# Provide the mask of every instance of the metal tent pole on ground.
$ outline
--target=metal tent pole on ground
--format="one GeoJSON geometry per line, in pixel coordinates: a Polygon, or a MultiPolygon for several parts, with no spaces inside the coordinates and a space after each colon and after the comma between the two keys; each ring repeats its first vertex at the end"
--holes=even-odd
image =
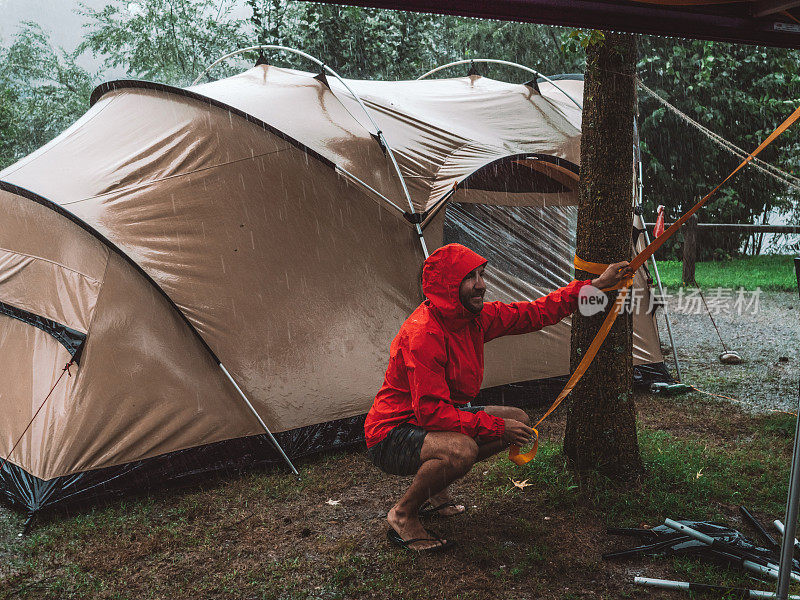
{"type": "MultiPolygon", "coordinates": [[[[800,384],[799,381],[799,396],[793,452],[789,482],[789,486],[784,523],[785,523],[781,548],[781,553],[778,583],[777,588],[777,599],[786,600],[788,596],[790,577],[792,566],[795,535],[798,512],[800,505],[800,384]]],[[[800,296],[800,257],[796,257],[794,261],[798,287],[798,293],[800,296]]]]}

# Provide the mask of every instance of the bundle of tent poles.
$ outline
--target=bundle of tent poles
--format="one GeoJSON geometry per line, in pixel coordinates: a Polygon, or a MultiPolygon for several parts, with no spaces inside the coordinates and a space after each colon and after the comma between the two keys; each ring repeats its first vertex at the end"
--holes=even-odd
{"type": "MultiPolygon", "coordinates": [[[[767,582],[779,580],[779,568],[778,564],[755,549],[751,550],[739,544],[726,541],[719,536],[708,535],[682,522],[666,519],[664,525],[682,536],[672,538],[660,544],[652,544],[650,548],[663,544],[680,545],[687,539],[701,543],[701,551],[692,554],[701,557],[734,565],[767,582]]],[[[636,576],[633,583],[638,585],[698,593],[722,595],[738,598],[779,598],[775,592],[700,583],[652,578],[636,576]]],[[[781,546],[744,507],[740,507],[743,517],[754,526],[766,543],[771,554],[778,554],[781,546]]],[[[641,553],[647,546],[607,554],[608,558],[641,553]]],[[[800,572],[791,568],[789,576],[792,580],[800,582],[800,572]]],[[[779,533],[783,534],[785,530],[782,521],[776,520],[772,522],[779,533]]],[[[800,549],[800,541],[792,540],[795,549],[800,549]]],[[[800,596],[793,595],[785,597],[800,600],[800,596]]]]}

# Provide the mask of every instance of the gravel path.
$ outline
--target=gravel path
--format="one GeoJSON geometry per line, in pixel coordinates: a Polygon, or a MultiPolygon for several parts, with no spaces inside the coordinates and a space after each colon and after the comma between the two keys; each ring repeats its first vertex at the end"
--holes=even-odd
{"type": "MultiPolygon", "coordinates": [[[[795,292],[761,292],[756,301],[753,292],[745,292],[741,309],[736,305],[737,293],[728,291],[717,294],[714,289],[702,290],[727,347],[737,352],[744,361],[739,365],[724,365],[719,360],[722,346],[708,315],[696,295],[690,296],[694,290],[688,288],[681,299],[675,290],[666,290],[673,333],[682,371],[683,381],[706,391],[731,396],[755,412],[775,410],[796,410],[798,403],[798,376],[800,329],[800,300],[795,292]]],[[[659,311],[658,322],[664,356],[670,371],[675,375],[675,367],[663,314],[659,311]]]]}

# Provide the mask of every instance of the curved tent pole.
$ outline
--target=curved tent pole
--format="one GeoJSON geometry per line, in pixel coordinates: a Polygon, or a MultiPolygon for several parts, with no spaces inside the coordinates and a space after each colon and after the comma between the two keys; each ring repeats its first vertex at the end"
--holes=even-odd
{"type": "MultiPolygon", "coordinates": [[[[442,65],[431,70],[418,77],[417,80],[421,80],[437,72],[450,67],[465,64],[472,64],[476,62],[483,63],[498,64],[515,67],[528,72],[547,81],[562,93],[575,104],[578,109],[582,111],[584,106],[559,86],[550,78],[529,67],[514,62],[497,59],[491,59],[477,58],[475,59],[468,59],[456,61],[442,65]]],[[[434,206],[444,202],[448,199],[452,192],[452,190],[441,198],[434,206]]]]}
{"type": "MultiPolygon", "coordinates": [[[[219,58],[210,65],[192,82],[192,86],[196,85],[212,68],[227,59],[242,53],[258,50],[276,50],[294,53],[311,61],[336,78],[357,102],[375,129],[375,135],[381,147],[385,149],[400,180],[401,185],[412,215],[416,213],[408,189],[393,152],[382,131],[369,112],[361,99],[337,72],[315,57],[300,50],[280,45],[257,45],[240,49],[229,53],[219,58]]],[[[416,222],[415,227],[426,259],[429,255],[420,225],[416,222]]]]}
{"type": "Polygon", "coordinates": [[[529,67],[516,63],[508,61],[496,59],[489,59],[478,58],[474,59],[469,59],[452,62],[435,68],[418,77],[417,80],[423,79],[443,69],[464,64],[470,64],[475,62],[497,64],[518,68],[533,74],[538,77],[540,77],[552,85],[568,98],[582,111],[583,109],[582,104],[564,90],[548,77],[529,67]]]}

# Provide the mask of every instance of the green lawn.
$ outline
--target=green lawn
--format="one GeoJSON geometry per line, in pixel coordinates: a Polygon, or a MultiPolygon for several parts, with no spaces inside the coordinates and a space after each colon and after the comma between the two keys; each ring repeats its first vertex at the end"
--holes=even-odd
{"type": "MultiPolygon", "coordinates": [[[[696,267],[696,280],[703,287],[715,288],[719,287],[737,289],[741,287],[751,291],[758,287],[766,291],[797,291],[797,284],[792,255],[763,255],[715,262],[697,262],[696,267]]],[[[681,261],[667,260],[657,262],[663,285],[669,288],[676,288],[682,286],[682,265],[681,261]]]]}

